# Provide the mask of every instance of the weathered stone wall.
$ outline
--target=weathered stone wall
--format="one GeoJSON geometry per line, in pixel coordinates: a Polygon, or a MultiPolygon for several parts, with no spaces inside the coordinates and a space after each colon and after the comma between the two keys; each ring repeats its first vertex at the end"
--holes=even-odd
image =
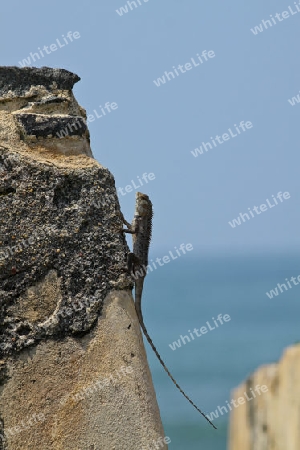
{"type": "Polygon", "coordinates": [[[0,383],[0,450],[50,449],[106,450],[140,449],[164,434],[141,335],[131,295],[132,281],[126,270],[126,256],[128,248],[122,231],[123,224],[113,176],[92,157],[85,111],[77,103],[72,92],[73,83],[80,79],[70,72],[59,69],[0,68],[0,299],[1,303],[0,322],[0,383]]]}
{"type": "Polygon", "coordinates": [[[229,445],[229,450],[299,450],[300,444],[300,344],[287,349],[278,364],[267,365],[260,368],[244,383],[234,391],[232,398],[236,400],[246,391],[254,390],[256,397],[233,409],[231,415],[229,445]],[[268,391],[259,395],[255,391],[257,385],[267,385],[268,391]]]}

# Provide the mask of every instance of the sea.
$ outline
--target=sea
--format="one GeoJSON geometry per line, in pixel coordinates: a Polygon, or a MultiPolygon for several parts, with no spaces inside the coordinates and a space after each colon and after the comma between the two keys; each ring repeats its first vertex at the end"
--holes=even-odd
{"type": "MultiPolygon", "coordinates": [[[[152,339],[167,366],[181,387],[205,414],[209,414],[232,400],[231,391],[262,365],[276,362],[280,359],[285,348],[300,341],[300,287],[289,280],[300,275],[300,257],[294,254],[267,254],[263,254],[206,256],[186,254],[148,273],[145,282],[143,300],[144,321],[152,339]],[[172,350],[173,343],[194,330],[206,326],[208,320],[212,329],[190,341],[172,350]],[[266,294],[279,284],[285,283],[287,288],[270,299],[266,294]],[[216,327],[213,321],[220,314],[230,316],[230,320],[216,327]],[[287,284],[287,277],[291,288],[287,284]]],[[[225,413],[213,420],[216,430],[195,410],[176,388],[159,363],[149,345],[145,342],[148,357],[165,433],[171,440],[169,450],[228,450],[228,430],[230,415],[225,413]]]]}

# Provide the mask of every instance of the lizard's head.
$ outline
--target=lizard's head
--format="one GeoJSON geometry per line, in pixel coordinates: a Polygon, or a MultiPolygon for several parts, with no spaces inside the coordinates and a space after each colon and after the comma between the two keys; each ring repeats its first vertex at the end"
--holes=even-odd
{"type": "Polygon", "coordinates": [[[152,217],[153,213],[152,212],[152,204],[148,196],[145,194],[138,192],[136,194],[136,212],[140,217],[148,216],[152,217]]]}

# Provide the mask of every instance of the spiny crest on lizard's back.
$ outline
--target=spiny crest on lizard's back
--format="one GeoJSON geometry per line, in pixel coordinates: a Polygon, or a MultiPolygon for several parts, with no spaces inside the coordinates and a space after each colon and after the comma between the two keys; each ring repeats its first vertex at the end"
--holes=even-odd
{"type": "Polygon", "coordinates": [[[146,224],[147,234],[147,238],[149,244],[152,236],[152,224],[153,212],[152,203],[147,195],[137,191],[136,196],[136,209],[135,214],[143,219],[144,217],[146,220],[146,224]]]}

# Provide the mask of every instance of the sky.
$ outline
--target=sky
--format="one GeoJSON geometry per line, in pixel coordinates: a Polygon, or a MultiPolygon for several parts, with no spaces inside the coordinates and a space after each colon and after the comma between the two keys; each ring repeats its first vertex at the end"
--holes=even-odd
{"type": "Polygon", "coordinates": [[[136,189],[148,194],[153,202],[154,213],[152,255],[191,242],[195,253],[226,252],[233,253],[297,251],[300,246],[299,219],[299,122],[300,110],[299,51],[300,7],[287,0],[272,0],[246,2],[217,0],[205,4],[196,0],[136,0],[137,7],[122,0],[110,0],[106,2],[68,0],[45,3],[35,0],[21,1],[12,0],[1,5],[1,65],[17,65],[46,45],[49,53],[34,62],[31,57],[29,66],[65,68],[79,75],[82,80],[73,87],[77,100],[91,115],[107,102],[115,102],[119,107],[89,123],[92,150],[96,159],[111,171],[115,178],[122,210],[128,221],[132,220],[136,189]],[[139,181],[146,172],[152,179],[140,186],[139,181]],[[65,36],[70,31],[78,37],[71,40],[65,36]],[[192,154],[202,145],[203,154],[192,154]],[[127,185],[135,186],[130,192],[123,191],[127,185]],[[49,51],[50,45],[57,43],[57,50],[49,51]],[[158,85],[166,70],[165,83],[158,85]],[[240,225],[232,222],[239,217],[240,225]],[[204,149],[202,142],[211,144],[204,149]]]}

